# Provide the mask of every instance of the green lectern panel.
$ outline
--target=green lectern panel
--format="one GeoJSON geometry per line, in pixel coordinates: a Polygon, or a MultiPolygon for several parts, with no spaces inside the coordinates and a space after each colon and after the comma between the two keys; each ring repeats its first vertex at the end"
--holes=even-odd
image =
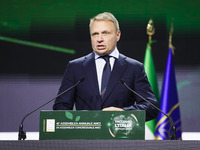
{"type": "Polygon", "coordinates": [[[144,140],[145,128],[145,111],[40,111],[40,140],[44,140],[67,139],[123,139],[140,140],[144,140]]]}

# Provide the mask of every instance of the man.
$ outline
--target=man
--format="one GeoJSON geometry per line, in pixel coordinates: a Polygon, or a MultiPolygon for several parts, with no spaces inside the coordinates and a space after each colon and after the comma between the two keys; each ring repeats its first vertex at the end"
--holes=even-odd
{"type": "Polygon", "coordinates": [[[53,107],[54,110],[72,110],[75,103],[75,105],[77,110],[103,110],[108,111],[139,110],[146,110],[146,121],[153,119],[158,115],[158,111],[149,104],[134,94],[130,91],[120,82],[122,78],[128,86],[150,101],[155,105],[157,105],[155,96],[152,91],[146,75],[144,69],[143,65],[139,62],[133,59],[127,57],[119,53],[117,46],[117,42],[119,41],[121,33],[119,29],[119,24],[115,17],[110,13],[106,12],[99,14],[90,20],[90,27],[91,43],[93,52],[85,56],[69,62],[66,69],[59,92],[60,93],[65,90],[72,86],[83,77],[86,79],[83,82],[79,83],[78,86],[72,89],[58,98],[57,98],[53,107]],[[104,74],[109,73],[106,75],[104,74]]]}

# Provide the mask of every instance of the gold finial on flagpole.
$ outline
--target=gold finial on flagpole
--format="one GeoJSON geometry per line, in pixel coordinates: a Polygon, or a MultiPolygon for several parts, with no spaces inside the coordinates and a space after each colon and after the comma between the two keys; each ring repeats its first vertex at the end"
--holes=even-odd
{"type": "Polygon", "coordinates": [[[172,54],[174,55],[175,53],[174,52],[174,48],[172,44],[172,37],[174,30],[174,19],[172,19],[171,26],[169,34],[169,48],[173,49],[172,50],[172,54]]]}
{"type": "Polygon", "coordinates": [[[155,33],[155,30],[153,21],[154,20],[150,19],[147,25],[147,33],[149,36],[149,41],[150,43],[152,39],[152,35],[156,34],[155,33]]]}

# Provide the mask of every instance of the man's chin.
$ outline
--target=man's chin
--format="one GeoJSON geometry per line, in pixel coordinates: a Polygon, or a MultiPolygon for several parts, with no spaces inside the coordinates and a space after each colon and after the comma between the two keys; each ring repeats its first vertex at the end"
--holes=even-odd
{"type": "Polygon", "coordinates": [[[96,51],[97,54],[101,56],[108,54],[107,53],[107,51],[105,50],[100,50],[96,51]]]}

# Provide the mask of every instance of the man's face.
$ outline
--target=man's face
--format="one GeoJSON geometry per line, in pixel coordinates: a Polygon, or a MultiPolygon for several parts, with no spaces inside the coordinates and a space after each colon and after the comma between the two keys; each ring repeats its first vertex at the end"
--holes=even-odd
{"type": "Polygon", "coordinates": [[[91,42],[93,50],[99,55],[102,56],[106,55],[110,53],[115,49],[117,42],[120,38],[121,32],[117,30],[113,22],[108,20],[96,20],[91,24],[90,28],[91,42]]]}

